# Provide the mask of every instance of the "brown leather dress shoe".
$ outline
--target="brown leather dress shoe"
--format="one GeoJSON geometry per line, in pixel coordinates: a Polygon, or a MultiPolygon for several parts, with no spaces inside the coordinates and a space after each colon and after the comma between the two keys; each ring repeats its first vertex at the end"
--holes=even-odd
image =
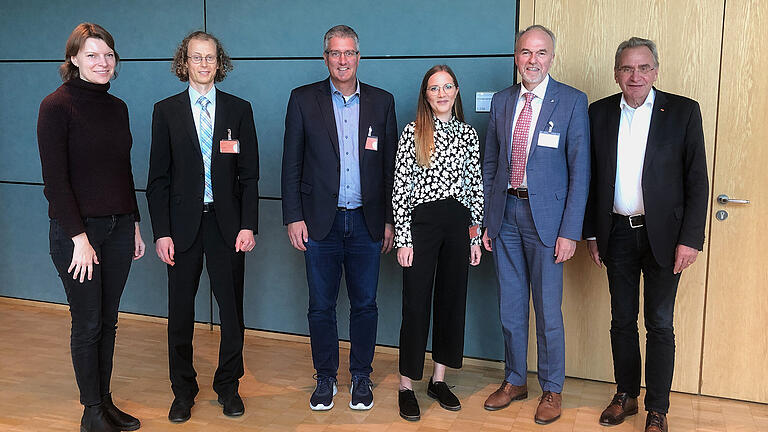
{"type": "Polygon", "coordinates": [[[561,412],[562,395],[559,393],[555,393],[550,391],[546,391],[542,394],[534,419],[537,424],[545,425],[553,422],[560,418],[561,412]]]}
{"type": "Polygon", "coordinates": [[[648,411],[646,421],[645,432],[668,432],[668,425],[667,421],[666,414],[659,413],[654,411],[648,411]]]}
{"type": "Polygon", "coordinates": [[[519,386],[513,385],[506,381],[503,381],[500,387],[487,398],[484,404],[484,409],[493,411],[502,409],[508,406],[512,401],[524,399],[528,397],[527,385],[519,386]]]}
{"type": "Polygon", "coordinates": [[[621,392],[617,392],[608,406],[602,413],[599,420],[599,424],[605,426],[612,426],[621,424],[625,419],[625,417],[637,414],[638,410],[638,405],[637,398],[630,397],[628,393],[621,392]]]}

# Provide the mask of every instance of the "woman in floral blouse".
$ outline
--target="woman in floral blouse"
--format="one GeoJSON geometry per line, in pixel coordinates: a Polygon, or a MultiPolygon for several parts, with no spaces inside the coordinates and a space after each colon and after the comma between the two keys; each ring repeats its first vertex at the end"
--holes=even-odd
{"type": "Polygon", "coordinates": [[[393,201],[398,262],[403,268],[403,300],[399,366],[401,377],[398,398],[401,418],[414,421],[420,418],[419,406],[413,391],[412,380],[422,379],[430,321],[430,305],[434,311],[432,346],[434,369],[426,393],[438,401],[443,408],[454,411],[461,408],[460,402],[444,381],[446,366],[458,368],[462,367],[468,268],[468,264],[479,265],[481,255],[479,229],[483,213],[483,199],[478,135],[475,130],[464,121],[458,83],[452,70],[446,65],[435,65],[424,75],[419,95],[416,121],[408,124],[403,131],[398,144],[393,201]]]}

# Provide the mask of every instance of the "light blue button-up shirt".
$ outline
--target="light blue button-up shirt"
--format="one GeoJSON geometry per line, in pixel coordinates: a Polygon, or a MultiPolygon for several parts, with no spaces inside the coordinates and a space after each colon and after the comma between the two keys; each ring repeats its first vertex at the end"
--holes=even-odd
{"type": "Polygon", "coordinates": [[[338,207],[355,208],[362,206],[359,159],[359,140],[358,136],[359,128],[360,86],[358,81],[355,93],[349,97],[345,97],[337,88],[330,81],[335,120],[339,145],[340,165],[340,184],[338,198],[338,207]]]}
{"type": "MultiPolygon", "coordinates": [[[[188,89],[193,117],[198,137],[198,142],[200,139],[200,115],[202,112],[202,107],[197,102],[200,96],[205,96],[208,101],[210,102],[207,107],[207,110],[210,115],[212,129],[215,124],[216,91],[215,85],[211,87],[207,94],[203,95],[190,86],[188,89]]],[[[204,202],[208,203],[212,202],[206,195],[203,189],[204,202]]],[[[211,168],[210,165],[204,167],[205,172],[210,172],[211,168]]],[[[212,149],[212,157],[213,155],[213,143],[211,143],[212,149]]]]}

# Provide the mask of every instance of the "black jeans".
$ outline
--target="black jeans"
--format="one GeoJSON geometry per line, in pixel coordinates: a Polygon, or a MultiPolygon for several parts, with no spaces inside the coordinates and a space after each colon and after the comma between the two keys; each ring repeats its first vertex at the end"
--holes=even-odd
{"type": "Polygon", "coordinates": [[[612,318],[610,331],[617,392],[625,392],[634,397],[639,396],[641,379],[641,361],[637,321],[639,310],[639,288],[641,271],[644,279],[644,316],[646,331],[646,363],[645,372],[646,386],[645,409],[667,414],[669,406],[669,395],[674,368],[675,344],[673,321],[675,297],[680,275],[673,274],[673,265],[663,266],[658,264],[651,251],[646,228],[631,228],[625,219],[615,217],[609,241],[608,254],[602,258],[607,268],[611,298],[611,310],[612,318]]]}
{"type": "Polygon", "coordinates": [[[399,370],[401,375],[417,380],[422,380],[426,347],[429,334],[430,320],[430,306],[433,310],[434,316],[432,331],[432,357],[435,362],[454,368],[461,368],[463,360],[465,318],[470,246],[468,229],[470,222],[469,210],[453,198],[420,204],[413,210],[411,228],[413,244],[413,257],[412,266],[403,268],[402,322],[400,332],[399,370]]]}
{"type": "Polygon", "coordinates": [[[64,286],[71,312],[71,355],[76,378],[80,393],[80,402],[87,406],[100,403],[103,396],[109,394],[119,301],[127,279],[134,252],[134,219],[132,215],[113,215],[113,216],[85,218],[86,234],[100,261],[94,267],[92,278],[81,283],[73,278],[67,271],[72,259],[74,244],[55,219],[51,220],[49,235],[51,257],[64,286]]]}

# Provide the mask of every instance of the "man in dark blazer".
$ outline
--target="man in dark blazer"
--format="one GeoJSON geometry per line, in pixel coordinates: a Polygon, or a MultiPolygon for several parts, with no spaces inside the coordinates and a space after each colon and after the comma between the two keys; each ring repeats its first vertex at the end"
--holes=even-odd
{"type": "Polygon", "coordinates": [[[674,366],[673,310],[680,273],[694,262],[703,245],[708,197],[708,182],[702,119],[698,103],[690,99],[653,89],[659,65],[656,45],[650,40],[633,37],[619,45],[615,58],[614,77],[623,92],[592,103],[589,109],[592,155],[592,178],[584,228],[591,257],[597,266],[606,265],[611,297],[611,340],[617,392],[599,419],[600,424],[609,426],[621,423],[626,416],[637,413],[641,379],[641,361],[637,323],[640,275],[644,275],[644,316],[646,328],[646,432],[668,431],[666,416],[674,366]]]}
{"type": "Polygon", "coordinates": [[[565,368],[565,347],[562,309],[563,262],[571,258],[580,239],[589,181],[589,136],[586,94],[549,77],[548,70],[554,58],[555,38],[551,31],[540,25],[534,25],[517,35],[514,60],[523,82],[496,93],[492,100],[483,167],[485,206],[485,230],[483,241],[486,249],[493,252],[499,286],[500,314],[505,342],[505,378],[499,389],[489,396],[484,405],[487,410],[503,409],[513,401],[527,398],[527,353],[529,310],[529,298],[532,297],[536,317],[539,383],[543,391],[533,420],[540,424],[549,424],[560,417],[565,368]]]}
{"type": "Polygon", "coordinates": [[[287,107],[282,168],[282,194],[283,218],[291,244],[305,254],[309,296],[308,318],[313,361],[317,376],[317,386],[310,399],[312,410],[331,410],[336,389],[339,350],[336,317],[336,303],[343,267],[350,304],[350,371],[352,378],[351,409],[370,409],[373,404],[370,376],[376,338],[378,313],[376,299],[380,254],[391,251],[394,233],[391,203],[397,135],[394,100],[390,93],[357,81],[356,72],[360,57],[357,34],[349,26],[339,25],[330,29],[324,36],[324,59],[331,77],[293,90],[287,107]]]}
{"type": "Polygon", "coordinates": [[[244,405],[238,393],[239,378],[243,375],[243,340],[244,332],[243,309],[244,253],[254,248],[258,222],[258,187],[259,169],[258,150],[252,110],[249,102],[216,89],[213,82],[220,82],[232,68],[231,62],[216,38],[204,32],[194,32],[184,39],[174,58],[174,70],[181,81],[189,81],[189,89],[156,103],[153,114],[152,139],[147,195],[157,254],[167,265],[169,281],[168,340],[170,376],[174,398],[169,414],[172,423],[189,420],[198,388],[193,361],[194,304],[204,256],[212,289],[220,309],[221,335],[218,366],[214,378],[213,387],[226,415],[237,416],[244,414],[244,405]]]}

